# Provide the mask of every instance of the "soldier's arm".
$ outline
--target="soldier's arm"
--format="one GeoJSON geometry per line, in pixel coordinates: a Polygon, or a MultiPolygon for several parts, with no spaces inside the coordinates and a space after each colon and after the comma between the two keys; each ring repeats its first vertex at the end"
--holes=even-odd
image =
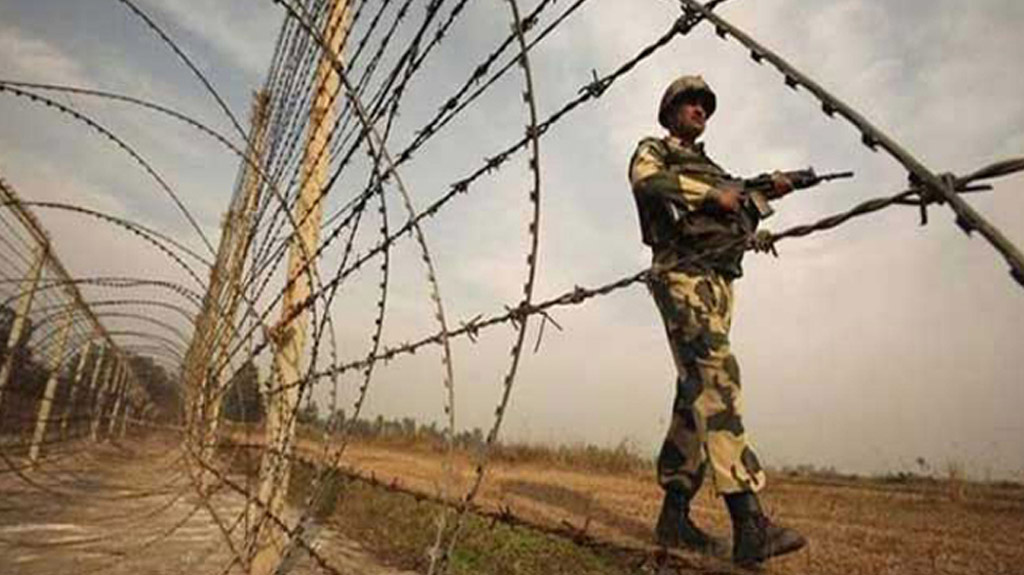
{"type": "Polygon", "coordinates": [[[643,199],[664,198],[691,211],[696,211],[709,205],[717,205],[722,192],[697,179],[676,174],[667,169],[661,142],[654,139],[648,139],[641,142],[631,161],[630,170],[630,179],[634,194],[643,199]]]}

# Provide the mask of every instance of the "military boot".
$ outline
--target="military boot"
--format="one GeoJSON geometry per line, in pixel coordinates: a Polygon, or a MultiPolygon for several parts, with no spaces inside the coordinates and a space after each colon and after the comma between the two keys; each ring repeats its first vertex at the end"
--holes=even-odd
{"type": "Polygon", "coordinates": [[[770,558],[799,550],[806,545],[807,541],[805,537],[795,530],[776,525],[763,513],[756,495],[752,492],[726,494],[725,498],[733,524],[733,562],[743,566],[756,565],[770,558]]]}
{"type": "Polygon", "coordinates": [[[714,537],[703,531],[693,523],[689,516],[689,501],[681,492],[668,490],[666,493],[655,531],[658,544],[665,547],[689,550],[704,554],[722,557],[726,556],[727,545],[724,540],[714,537]]]}

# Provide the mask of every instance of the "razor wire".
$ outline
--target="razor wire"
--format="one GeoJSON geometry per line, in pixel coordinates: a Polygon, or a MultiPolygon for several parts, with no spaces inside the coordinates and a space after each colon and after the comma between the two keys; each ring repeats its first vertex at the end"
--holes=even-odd
{"type": "MultiPolygon", "coordinates": [[[[75,277],[48,267],[30,289],[39,299],[29,315],[36,327],[25,345],[38,360],[59,366],[76,363],[113,383],[116,370],[88,351],[98,329],[125,354],[161,357],[191,384],[180,390],[185,402],[198,402],[184,433],[213,426],[223,414],[205,412],[231,392],[228,381],[248,363],[275,352],[278,329],[305,313],[312,316],[308,364],[298,382],[300,400],[286,418],[293,427],[318,382],[329,380],[331,418],[339,411],[339,375],[360,373],[351,420],[328,420],[315,457],[277,452],[279,461],[311,463],[318,472],[295,520],[277,516],[255,493],[247,475],[245,486],[225,470],[248,450],[272,452],[269,444],[231,445],[221,460],[211,460],[205,450],[216,447],[217,436],[185,442],[174,464],[178,479],[188,476],[152,514],[159,515],[190,491],[196,500],[185,517],[125,554],[136,554],[176,533],[199,512],[211,519],[232,556],[221,572],[250,567],[254,534],[268,525],[287,533],[291,547],[302,548],[323,571],[338,572],[323,552],[307,542],[303,529],[318,501],[329,494],[323,483],[335,470],[381,489],[403,491],[343,466],[344,452],[373,383],[376,365],[405,358],[428,346],[440,346],[448,457],[456,431],[452,338],[475,339],[482,330],[510,324],[515,332],[509,365],[500,382],[501,396],[468,492],[451,497],[449,476],[433,501],[442,505],[428,572],[444,573],[468,512],[510,524],[524,525],[587,547],[607,547],[644,559],[650,552],[592,538],[583,527],[554,528],[516,517],[509,509],[494,511],[474,502],[484,480],[489,450],[498,440],[519,367],[530,318],[539,316],[541,331],[555,309],[582,305],[652,279],[652,271],[644,269],[593,288],[578,287],[547,299],[536,299],[542,178],[540,142],[550,130],[584,104],[595,101],[647,59],[706,20],[722,38],[740,42],[757,63],[769,62],[793,89],[805,88],[830,116],[837,114],[861,131],[863,144],[886,151],[912,175],[908,190],[864,202],[848,210],[759,239],[745,238],[723,249],[774,247],[774,243],[837,228],[851,220],[896,205],[916,206],[927,224],[927,206],[948,203],[965,232],[978,231],[1005,257],[1016,280],[1024,284],[1024,262],[1018,249],[958,196],[978,189],[978,182],[1024,170],[1024,158],[997,163],[961,177],[935,174],[862,116],[778,56],[711,11],[725,0],[680,0],[682,15],[662,34],[606,76],[598,76],[542,119],[530,62],[537,46],[587,3],[578,0],[551,17],[552,0],[541,0],[524,16],[517,0],[508,0],[511,29],[402,146],[390,143],[410,86],[459,21],[468,2],[429,1],[416,19],[413,0],[356,3],[347,19],[348,32],[336,54],[328,46],[331,0],[273,0],[285,13],[264,85],[268,107],[263,148],[253,130],[247,131],[200,66],[155,19],[130,0],[119,0],[162,41],[208,92],[242,141],[241,146],[184,112],[130,95],[75,86],[0,80],[0,94],[13,95],[54,110],[107,139],[145,171],[170,198],[217,261],[208,260],[171,235],[130,219],[67,203],[13,200],[0,205],[5,231],[0,237],[0,289],[7,307],[23,300],[39,240],[6,219],[7,212],[56,211],[88,217],[104,226],[126,230],[192,279],[192,286],[147,277],[75,277]],[[446,314],[438,273],[423,226],[520,154],[524,156],[531,183],[525,199],[531,211],[522,299],[504,309],[452,323],[446,314]],[[228,239],[217,252],[175,189],[132,144],[82,110],[41,94],[47,91],[100,98],[160,114],[188,125],[241,160],[222,234],[228,239]],[[522,102],[529,116],[525,132],[452,183],[438,196],[418,209],[401,170],[516,66],[523,72],[522,102]],[[306,216],[295,217],[301,191],[311,182],[301,144],[314,127],[308,118],[316,94],[325,88],[316,81],[317,60],[326,61],[341,79],[341,88],[328,95],[328,106],[340,109],[312,163],[327,160],[331,172],[313,202],[322,209],[329,195],[362,170],[369,172],[345,204],[316,224],[325,234],[294,276],[281,268],[306,216]],[[386,344],[384,336],[392,274],[392,250],[408,237],[417,244],[437,329],[405,343],[386,344]],[[365,268],[379,260],[380,278],[368,353],[360,359],[338,359],[333,316],[340,291],[365,268]],[[246,262],[236,284],[224,286],[216,282],[225,252],[237,246],[246,262]],[[380,221],[378,241],[360,253],[356,243],[368,234],[365,214],[375,197],[380,221]],[[226,489],[245,499],[245,511],[233,517],[217,509],[213,494],[226,489]],[[284,295],[303,276],[312,285],[309,296],[291,309],[283,308],[284,295]],[[138,308],[161,308],[193,328],[193,339],[171,322],[144,315],[138,308]],[[398,193],[405,219],[396,227],[390,223],[387,194],[398,193]],[[341,252],[335,273],[321,276],[327,256],[341,252]],[[104,291],[87,302],[77,292],[78,286],[104,291]],[[62,309],[80,309],[83,317],[66,321],[62,309]],[[253,221],[240,224],[231,218],[243,213],[253,221]],[[150,287],[175,299],[157,299],[150,287]],[[323,353],[329,355],[327,368],[318,367],[323,353]]],[[[119,412],[125,425],[182,433],[121,412],[115,402],[129,394],[114,383],[88,384],[74,374],[62,387],[85,389],[78,402],[66,391],[66,417],[23,417],[56,425],[70,417],[82,438],[81,422],[112,426],[119,412]]],[[[6,470],[33,487],[53,494],[62,492],[25,474],[34,467],[15,460],[30,442],[20,440],[0,447],[6,470]]],[[[55,453],[49,465],[73,470],[75,457],[55,453]]],[[[261,391],[265,398],[284,393],[288,387],[269,380],[261,391]]],[[[83,439],[66,438],[33,442],[48,448],[83,439]]],[[[0,425],[19,420],[3,415],[0,425]]]]}

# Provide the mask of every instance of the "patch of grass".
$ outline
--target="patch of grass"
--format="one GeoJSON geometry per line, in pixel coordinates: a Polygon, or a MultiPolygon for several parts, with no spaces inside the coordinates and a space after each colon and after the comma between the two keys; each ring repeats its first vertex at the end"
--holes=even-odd
{"type": "MultiPolygon", "coordinates": [[[[580,547],[568,541],[556,538],[522,527],[510,527],[503,524],[491,525],[489,521],[467,513],[458,543],[452,555],[449,572],[457,575],[623,575],[641,572],[616,557],[580,547]]],[[[424,572],[429,564],[427,553],[434,543],[440,507],[434,503],[420,502],[406,494],[386,492],[361,483],[348,481],[340,491],[332,527],[358,542],[372,554],[394,567],[424,572]]]]}
{"type": "Polygon", "coordinates": [[[999,480],[989,483],[993,488],[1014,491],[1024,491],[1024,483],[1019,482],[1011,480],[999,480]]]}
{"type": "MultiPolygon", "coordinates": [[[[438,519],[443,508],[435,503],[418,500],[411,495],[386,491],[348,478],[331,469],[319,482],[312,506],[314,516],[360,545],[381,562],[399,569],[425,572],[429,565],[428,553],[435,541],[438,519]]],[[[459,575],[628,575],[644,572],[612,553],[580,547],[569,541],[524,527],[512,527],[468,513],[464,518],[458,542],[450,558],[449,573],[459,575]]],[[[318,473],[310,464],[293,465],[288,498],[290,505],[304,506],[318,473]]],[[[449,511],[448,521],[454,520],[454,512],[449,511]]]]}
{"type": "MultiPolygon", "coordinates": [[[[582,443],[555,446],[542,444],[497,442],[491,446],[490,461],[514,465],[531,464],[575,470],[584,470],[607,474],[652,474],[654,469],[654,459],[640,456],[629,442],[624,440],[618,446],[611,448],[582,443]]],[[[431,436],[394,435],[375,437],[357,437],[353,443],[373,446],[431,453],[443,453],[447,448],[439,438],[431,436]]],[[[469,444],[456,444],[454,452],[473,458],[479,457],[482,446],[469,444]]]]}
{"type": "Polygon", "coordinates": [[[519,444],[497,444],[492,453],[492,460],[513,464],[538,463],[572,469],[581,469],[611,474],[651,474],[654,468],[653,459],[640,457],[627,442],[623,441],[615,449],[601,447],[589,444],[563,445],[555,447],[543,445],[519,444]]]}
{"type": "MultiPolygon", "coordinates": [[[[616,447],[606,447],[583,443],[556,445],[497,441],[490,447],[490,461],[512,464],[536,464],[578,470],[586,470],[609,474],[652,474],[654,469],[654,456],[645,456],[630,440],[623,439],[616,447]]],[[[434,426],[419,426],[412,419],[389,421],[379,418],[375,424],[360,419],[350,430],[350,441],[358,444],[433,453],[441,453],[447,450],[447,444],[442,433],[434,426]]],[[[484,434],[480,429],[458,433],[453,441],[455,452],[472,458],[478,456],[484,447],[484,434]]],[[[301,439],[319,441],[324,438],[324,422],[317,424],[301,423],[297,425],[297,436],[301,439]]],[[[235,423],[229,428],[236,430],[247,429],[244,425],[235,423]]],[[[251,431],[258,426],[248,426],[251,431]]]]}
{"type": "Polygon", "coordinates": [[[310,512],[312,517],[318,521],[328,519],[336,512],[338,503],[344,492],[347,479],[335,469],[329,469],[319,472],[311,466],[306,464],[297,464],[292,467],[292,475],[289,484],[288,501],[291,505],[305,509],[306,501],[311,495],[311,489],[316,485],[316,491],[310,503],[310,512]]]}

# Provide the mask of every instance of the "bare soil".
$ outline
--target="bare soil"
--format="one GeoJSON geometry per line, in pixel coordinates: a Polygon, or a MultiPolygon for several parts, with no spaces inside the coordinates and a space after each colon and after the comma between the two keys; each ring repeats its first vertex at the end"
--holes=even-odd
{"type": "MultiPolygon", "coordinates": [[[[88,440],[60,445],[60,452],[50,451],[37,469],[21,469],[23,461],[9,457],[0,466],[0,575],[143,575],[244,574],[228,541],[238,549],[242,535],[241,523],[246,499],[228,488],[217,489],[206,501],[198,496],[178,443],[167,437],[152,436],[146,440],[96,444],[88,440]],[[20,473],[12,472],[6,462],[13,463],[20,473]]],[[[360,545],[329,527],[319,528],[310,542],[338,575],[402,575],[372,559],[360,545]]],[[[289,575],[309,575],[322,572],[307,554],[299,552],[292,559],[289,575]]]]}
{"type": "MultiPolygon", "coordinates": [[[[40,469],[0,472],[0,574],[101,573],[233,573],[222,529],[236,530],[244,500],[224,488],[209,501],[218,516],[229,520],[219,526],[197,496],[175,443],[158,437],[118,444],[74,443],[50,454],[40,469]]],[[[1014,484],[993,485],[956,482],[772,476],[763,498],[774,519],[803,531],[811,541],[807,550],[767,563],[763,574],[929,574],[1024,575],[1024,489],[1014,484]]],[[[492,463],[477,502],[492,513],[507,510],[532,525],[564,530],[567,526],[598,540],[654,557],[651,530],[660,502],[660,490],[648,474],[598,472],[536,462],[492,463]]],[[[318,525],[315,545],[341,573],[393,574],[396,569],[423,571],[439,507],[362,482],[351,482],[338,489],[337,503],[318,525]]],[[[684,564],[659,571],[655,562],[635,562],[636,554],[620,556],[576,545],[570,538],[549,536],[541,529],[495,525],[487,518],[470,514],[455,551],[452,575],[619,575],[656,572],[701,575],[738,572],[723,563],[683,554],[684,564]]],[[[428,496],[464,494],[476,464],[468,454],[455,454],[451,476],[443,473],[443,456],[423,449],[354,444],[345,453],[343,464],[385,485],[428,496]]],[[[721,536],[729,536],[728,520],[720,500],[705,491],[695,504],[696,520],[721,536]]],[[[310,460],[323,454],[322,443],[305,440],[299,452],[310,460]]],[[[299,560],[291,574],[318,572],[308,560],[299,560]]],[[[294,485],[308,486],[309,476],[296,472],[294,485]]]]}
{"type": "MultiPolygon", "coordinates": [[[[939,481],[900,481],[858,478],[772,476],[762,499],[774,520],[804,532],[811,544],[802,551],[767,563],[762,572],[783,575],[915,574],[984,575],[1024,575],[1024,489],[1014,484],[996,485],[939,481]]],[[[629,547],[653,550],[652,529],[660,504],[661,492],[652,477],[633,473],[611,474],[526,463],[515,464],[495,463],[488,466],[487,477],[477,502],[491,511],[506,509],[534,524],[557,527],[571,525],[596,538],[629,547]]],[[[422,450],[359,444],[349,446],[343,461],[363,475],[370,474],[382,482],[429,495],[438,495],[445,483],[441,455],[422,450]]],[[[721,501],[705,489],[695,503],[695,520],[722,537],[730,537],[728,517],[721,501]]],[[[468,487],[475,464],[464,454],[454,457],[455,493],[462,493],[468,487]]],[[[711,563],[684,573],[716,573],[722,570],[721,564],[711,563]]],[[[308,454],[319,453],[317,444],[308,441],[300,450],[308,454]]],[[[364,535],[369,545],[376,545],[372,535],[364,535]]],[[[386,553],[387,547],[378,545],[377,553],[386,553]]]]}

